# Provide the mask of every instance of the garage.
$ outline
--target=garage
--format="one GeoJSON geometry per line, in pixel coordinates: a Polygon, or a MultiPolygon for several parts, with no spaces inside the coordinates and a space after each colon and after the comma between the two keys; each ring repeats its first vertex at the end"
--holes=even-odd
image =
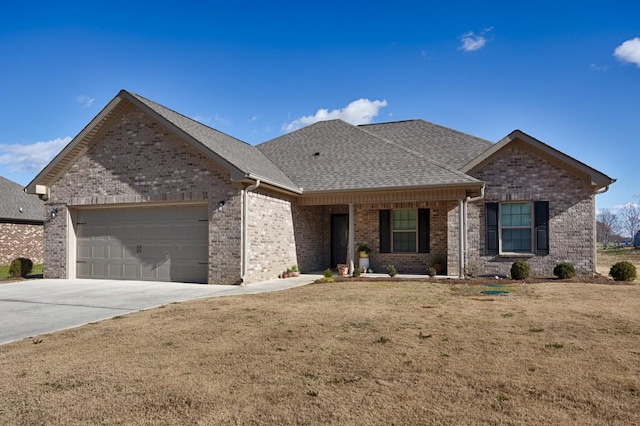
{"type": "Polygon", "coordinates": [[[77,278],[165,281],[199,283],[207,283],[208,269],[208,232],[207,205],[188,205],[182,206],[131,208],[78,209],[75,215],[77,254],[77,278]]]}

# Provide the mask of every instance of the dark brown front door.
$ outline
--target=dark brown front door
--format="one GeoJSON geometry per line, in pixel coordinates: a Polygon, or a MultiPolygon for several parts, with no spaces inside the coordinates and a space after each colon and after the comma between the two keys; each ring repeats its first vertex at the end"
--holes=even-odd
{"type": "Polygon", "coordinates": [[[349,217],[348,214],[331,214],[331,267],[335,268],[337,264],[341,263],[346,264],[347,258],[348,234],[349,217]]]}

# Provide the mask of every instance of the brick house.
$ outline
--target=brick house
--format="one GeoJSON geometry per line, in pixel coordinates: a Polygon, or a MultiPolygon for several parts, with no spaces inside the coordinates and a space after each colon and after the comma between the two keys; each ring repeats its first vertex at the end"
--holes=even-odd
{"type": "Polygon", "coordinates": [[[379,272],[392,263],[400,273],[424,273],[435,257],[445,259],[448,275],[458,276],[470,271],[479,274],[506,275],[514,259],[527,259],[536,275],[549,276],[556,263],[568,260],[584,275],[595,272],[595,195],[606,191],[615,180],[516,129],[497,144],[420,120],[354,126],[338,120],[320,122],[253,147],[138,95],[122,90],[26,188],[46,201],[49,217],[45,223],[45,276],[51,278],[116,278],[218,283],[248,283],[275,277],[294,263],[303,271],[320,271],[339,263],[358,264],[356,245],[363,242],[372,248],[370,267],[379,272]]]}
{"type": "Polygon", "coordinates": [[[19,257],[29,258],[35,263],[43,263],[43,247],[44,203],[36,196],[25,193],[22,186],[1,176],[0,178],[0,227],[0,265],[8,265],[15,259],[19,257]]]}

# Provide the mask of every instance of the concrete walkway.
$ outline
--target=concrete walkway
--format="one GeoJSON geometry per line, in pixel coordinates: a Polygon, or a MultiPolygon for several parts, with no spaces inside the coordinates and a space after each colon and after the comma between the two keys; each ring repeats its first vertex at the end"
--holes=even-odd
{"type": "Polygon", "coordinates": [[[58,280],[46,279],[22,281],[13,283],[0,284],[0,345],[30,337],[79,326],[125,314],[176,302],[202,298],[261,293],[287,289],[308,284],[321,277],[321,275],[304,274],[299,277],[284,279],[276,279],[243,286],[191,284],[141,281],[95,280],[58,280]]]}

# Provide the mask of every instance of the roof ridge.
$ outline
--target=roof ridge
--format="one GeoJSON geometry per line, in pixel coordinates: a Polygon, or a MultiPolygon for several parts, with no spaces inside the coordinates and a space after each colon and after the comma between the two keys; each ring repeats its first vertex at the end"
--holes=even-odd
{"type": "Polygon", "coordinates": [[[465,132],[449,127],[420,118],[412,119],[393,121],[377,123],[373,123],[358,125],[358,127],[371,126],[375,126],[391,124],[395,124],[411,122],[420,122],[440,128],[452,132],[479,140],[495,144],[496,142],[465,132]]]}

